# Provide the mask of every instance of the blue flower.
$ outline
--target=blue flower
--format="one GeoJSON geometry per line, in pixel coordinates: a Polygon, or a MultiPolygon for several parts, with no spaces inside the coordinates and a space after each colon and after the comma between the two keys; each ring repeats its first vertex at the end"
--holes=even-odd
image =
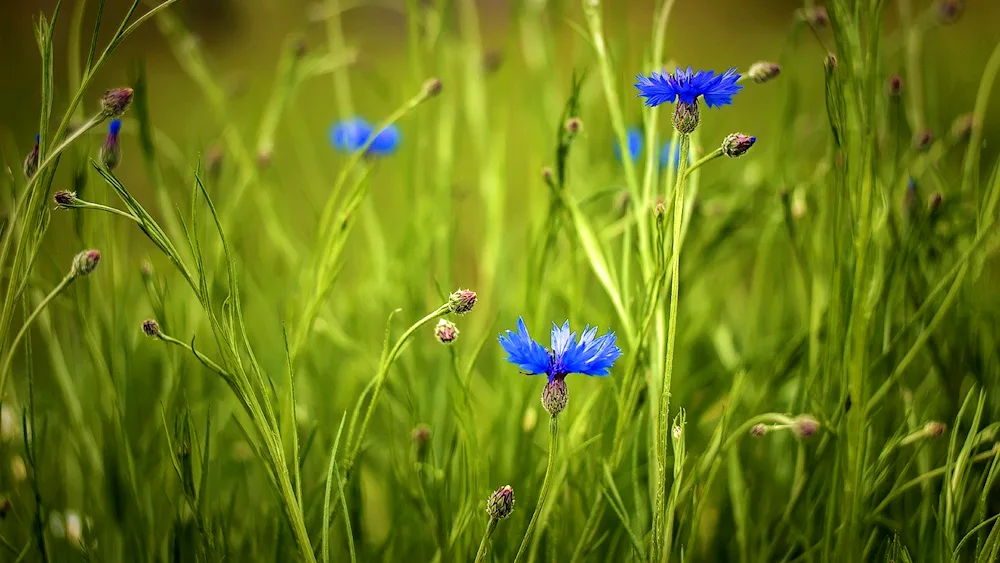
{"type": "Polygon", "coordinates": [[[689,66],[687,70],[678,68],[674,74],[652,72],[649,77],[640,74],[636,76],[637,82],[635,86],[639,91],[638,96],[646,98],[645,105],[652,107],[665,103],[674,103],[678,101],[688,104],[694,104],[700,96],[709,108],[732,104],[732,96],[739,92],[743,87],[736,82],[741,78],[734,68],[716,76],[714,71],[693,71],[689,66]]]}
{"type": "Polygon", "coordinates": [[[122,125],[121,120],[115,119],[110,122],[109,127],[109,135],[116,136],[119,134],[122,125]]]}
{"type": "MultiPolygon", "coordinates": [[[[630,127],[626,133],[626,138],[628,153],[631,161],[636,161],[641,153],[643,144],[643,138],[642,131],[636,127],[630,127]]],[[[623,157],[621,144],[616,139],[614,146],[615,155],[618,161],[622,162],[623,157]]]]}
{"type": "Polygon", "coordinates": [[[394,153],[401,139],[401,134],[396,126],[391,125],[383,129],[376,134],[372,125],[362,118],[354,117],[334,124],[331,128],[329,134],[331,143],[335,149],[348,153],[352,153],[361,149],[369,139],[374,135],[372,142],[368,149],[367,154],[377,156],[386,156],[394,153]]]}
{"type": "Polygon", "coordinates": [[[678,168],[680,159],[680,145],[667,141],[662,146],[659,158],[659,163],[661,168],[678,168]]]}
{"type": "Polygon", "coordinates": [[[596,327],[587,326],[577,341],[577,333],[571,333],[568,320],[561,326],[553,324],[551,335],[551,349],[547,350],[540,344],[531,338],[522,318],[518,318],[517,333],[508,330],[499,336],[499,342],[508,355],[507,360],[531,375],[546,374],[550,381],[563,379],[567,375],[573,373],[595,376],[607,376],[611,367],[621,355],[621,351],[615,344],[615,334],[609,330],[606,334],[598,337],[596,327]]]}

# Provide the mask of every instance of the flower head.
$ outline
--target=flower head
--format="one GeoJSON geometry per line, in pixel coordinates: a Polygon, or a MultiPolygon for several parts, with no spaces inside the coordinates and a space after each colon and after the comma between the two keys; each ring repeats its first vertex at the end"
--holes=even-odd
{"type": "Polygon", "coordinates": [[[541,397],[541,401],[544,409],[549,413],[551,417],[555,417],[565,409],[568,403],[568,391],[564,378],[556,378],[549,381],[543,389],[541,397]]]}
{"type": "Polygon", "coordinates": [[[99,153],[100,160],[108,170],[112,170],[117,167],[121,160],[121,149],[119,139],[119,134],[121,127],[121,120],[115,119],[109,123],[109,130],[104,142],[101,147],[99,153]]]}
{"type": "Polygon", "coordinates": [[[686,71],[678,67],[674,74],[652,72],[648,77],[641,74],[636,76],[637,82],[635,86],[639,91],[638,96],[646,98],[645,105],[654,107],[667,102],[671,103],[680,102],[687,104],[694,104],[702,97],[709,108],[732,104],[732,97],[744,87],[736,83],[741,75],[734,69],[729,69],[725,73],[716,75],[714,71],[693,71],[690,66],[686,71]]]}
{"type": "Polygon", "coordinates": [[[134,93],[133,88],[115,88],[106,91],[103,95],[101,101],[102,111],[105,116],[114,118],[120,116],[125,113],[132,101],[134,93]]]}
{"type": "Polygon", "coordinates": [[[497,521],[508,517],[513,512],[514,498],[513,489],[510,485],[505,485],[496,490],[489,498],[487,504],[487,513],[490,519],[497,521]]]}
{"type": "Polygon", "coordinates": [[[145,335],[149,337],[154,338],[161,336],[161,330],[156,320],[152,319],[147,319],[142,322],[142,330],[145,335]]]}
{"type": "Polygon", "coordinates": [[[756,137],[747,135],[740,133],[733,133],[726,137],[722,145],[722,149],[725,154],[732,158],[738,158],[742,156],[753,146],[756,141],[756,137]]]}
{"type": "Polygon", "coordinates": [[[476,292],[466,289],[460,289],[450,294],[448,304],[451,312],[460,315],[464,315],[473,309],[478,299],[476,292]]]}
{"type": "Polygon", "coordinates": [[[381,130],[376,133],[373,126],[359,116],[336,123],[332,126],[329,134],[331,143],[335,149],[347,153],[352,153],[361,149],[374,134],[374,138],[366,153],[373,156],[385,156],[394,153],[401,139],[401,135],[396,125],[391,125],[381,130]]]}
{"type": "Polygon", "coordinates": [[[567,374],[575,373],[593,376],[607,376],[614,363],[621,355],[621,350],[615,345],[615,334],[609,330],[605,335],[597,337],[597,327],[586,326],[578,341],[576,333],[570,331],[569,322],[565,321],[562,326],[553,324],[551,335],[551,348],[548,350],[531,338],[522,318],[518,317],[518,332],[507,331],[499,337],[499,342],[508,355],[507,360],[531,375],[544,374],[548,375],[550,381],[564,378],[567,374]]]}
{"type": "Polygon", "coordinates": [[[455,324],[445,319],[440,319],[435,327],[434,332],[436,339],[443,344],[450,344],[456,340],[459,334],[459,330],[455,324]]]}
{"type": "Polygon", "coordinates": [[[752,64],[747,74],[754,83],[761,84],[774,79],[780,74],[781,68],[777,63],[766,61],[762,61],[752,64]]]}
{"type": "Polygon", "coordinates": [[[23,169],[26,177],[29,179],[34,175],[38,168],[39,162],[40,150],[39,145],[41,136],[36,134],[33,148],[29,153],[24,162],[23,169]]]}
{"type": "Polygon", "coordinates": [[[77,254],[74,258],[71,271],[74,276],[87,276],[95,270],[100,260],[101,256],[99,250],[86,250],[77,254]]]}
{"type": "MultiPolygon", "coordinates": [[[[642,151],[643,141],[642,131],[637,127],[630,127],[626,132],[626,146],[629,158],[633,162],[637,160],[642,151]]],[[[614,145],[615,156],[619,162],[623,162],[623,153],[621,145],[617,140],[614,145]]]]}
{"type": "Polygon", "coordinates": [[[59,209],[60,208],[65,209],[73,207],[77,202],[76,193],[63,190],[59,190],[53,195],[53,199],[59,209]]]}
{"type": "Polygon", "coordinates": [[[819,423],[816,419],[809,415],[801,415],[796,417],[791,424],[791,428],[796,437],[803,439],[813,436],[819,429],[819,423]]]}

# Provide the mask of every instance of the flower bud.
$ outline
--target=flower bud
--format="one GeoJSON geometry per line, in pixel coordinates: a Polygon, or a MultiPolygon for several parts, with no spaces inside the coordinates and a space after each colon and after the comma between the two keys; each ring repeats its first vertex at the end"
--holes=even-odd
{"type": "Polygon", "coordinates": [[[891,98],[898,98],[902,95],[903,85],[902,79],[900,75],[896,74],[890,77],[888,84],[888,93],[891,98]]]}
{"type": "Polygon", "coordinates": [[[741,133],[733,133],[726,137],[722,145],[722,149],[725,154],[732,158],[738,158],[742,156],[753,146],[756,141],[756,137],[752,136],[748,136],[741,133]]]}
{"type": "Polygon", "coordinates": [[[451,312],[459,315],[463,315],[471,311],[474,307],[477,301],[477,295],[474,291],[461,289],[454,292],[450,295],[448,305],[451,312]]]}
{"type": "Polygon", "coordinates": [[[100,160],[108,170],[112,170],[117,167],[121,160],[121,149],[118,135],[121,128],[121,120],[115,119],[109,123],[109,131],[101,148],[99,154],[100,160]]]}
{"type": "Polygon", "coordinates": [[[60,190],[53,195],[54,202],[58,208],[65,209],[75,207],[77,200],[75,192],[60,190]]]}
{"type": "Polygon", "coordinates": [[[565,125],[566,129],[569,134],[574,135],[578,133],[582,130],[583,125],[582,120],[577,117],[572,117],[566,121],[565,125]]]}
{"type": "Polygon", "coordinates": [[[931,437],[938,437],[944,434],[947,430],[947,425],[941,422],[937,421],[932,421],[927,423],[924,427],[924,432],[926,436],[931,437]]]}
{"type": "Polygon", "coordinates": [[[456,340],[459,334],[459,330],[455,324],[445,319],[440,319],[434,329],[434,333],[437,340],[443,344],[450,344],[456,340]]]}
{"type": "Polygon", "coordinates": [[[158,337],[162,334],[159,326],[156,320],[152,319],[147,319],[142,322],[142,330],[145,335],[149,337],[158,337]]]}
{"type": "Polygon", "coordinates": [[[766,61],[761,61],[751,65],[747,73],[749,77],[754,83],[761,84],[765,83],[775,78],[780,74],[781,68],[777,63],[766,61]]]}
{"type": "Polygon", "coordinates": [[[937,7],[938,20],[944,25],[952,24],[958,21],[964,10],[964,3],[960,0],[939,0],[937,7]]]}
{"type": "Polygon", "coordinates": [[[564,377],[558,377],[548,382],[544,388],[541,397],[541,401],[544,409],[549,413],[551,417],[555,417],[564,410],[568,403],[568,392],[564,377]]]}
{"type": "Polygon", "coordinates": [[[430,446],[431,436],[430,428],[424,424],[416,426],[412,432],[412,439],[414,446],[415,456],[417,461],[422,463],[426,458],[430,446]]]}
{"type": "Polygon", "coordinates": [[[147,260],[142,260],[140,267],[140,271],[143,281],[150,281],[153,276],[153,267],[151,263],[147,260]]]}
{"type": "Polygon", "coordinates": [[[800,17],[811,25],[817,28],[821,28],[826,27],[829,23],[829,16],[827,10],[824,6],[818,6],[798,12],[800,17]]]}
{"type": "Polygon", "coordinates": [[[40,135],[35,135],[35,142],[32,150],[30,151],[25,160],[23,166],[25,176],[29,179],[33,177],[37,171],[39,163],[39,151],[40,135]]]}
{"type": "Polygon", "coordinates": [[[798,438],[803,439],[813,436],[819,430],[819,423],[816,419],[809,415],[800,415],[793,420],[791,427],[793,432],[798,438]]]}
{"type": "Polygon", "coordinates": [[[915,136],[914,141],[914,148],[919,151],[925,151],[929,149],[934,140],[933,132],[928,129],[924,129],[915,136]]]}
{"type": "Polygon", "coordinates": [[[437,78],[431,78],[424,83],[423,87],[423,91],[426,98],[430,98],[438,96],[441,92],[443,87],[441,80],[437,78]]]}
{"type": "Polygon", "coordinates": [[[514,496],[512,486],[505,485],[494,492],[488,500],[487,505],[487,510],[490,520],[498,521],[508,517],[512,513],[514,504],[514,496]]]}
{"type": "Polygon", "coordinates": [[[761,437],[765,435],[768,431],[767,425],[760,423],[752,427],[750,432],[751,436],[756,437],[761,437]]]}
{"type": "Polygon", "coordinates": [[[938,212],[941,206],[943,200],[941,192],[935,192],[931,194],[928,200],[928,211],[932,217],[938,212]]]}
{"type": "Polygon", "coordinates": [[[78,253],[74,258],[71,269],[72,276],[87,276],[95,270],[100,260],[101,256],[99,250],[89,250],[78,253]]]}
{"type": "Polygon", "coordinates": [[[114,88],[106,91],[101,100],[102,111],[105,117],[115,118],[120,116],[126,112],[132,100],[134,92],[132,88],[114,88]]]}
{"type": "Polygon", "coordinates": [[[684,134],[690,134],[698,127],[700,115],[697,100],[693,103],[689,103],[677,101],[675,111],[673,117],[673,124],[676,130],[684,134]]]}
{"type": "Polygon", "coordinates": [[[828,53],[824,61],[824,66],[829,70],[836,69],[838,65],[838,61],[837,56],[833,53],[828,53]]]}

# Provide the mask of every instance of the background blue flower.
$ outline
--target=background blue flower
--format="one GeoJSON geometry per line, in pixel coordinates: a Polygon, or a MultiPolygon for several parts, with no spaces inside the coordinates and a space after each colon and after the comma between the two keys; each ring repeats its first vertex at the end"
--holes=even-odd
{"type": "MultiPolygon", "coordinates": [[[[626,133],[627,150],[630,158],[633,162],[637,160],[642,151],[643,143],[643,135],[641,130],[637,127],[630,127],[626,133]]],[[[622,147],[616,138],[614,145],[614,149],[616,157],[619,162],[623,161],[622,147]]]]}
{"type": "MultiPolygon", "coordinates": [[[[330,130],[330,141],[334,148],[343,152],[352,153],[361,149],[374,132],[374,127],[360,116],[334,123],[330,130]]],[[[400,143],[401,135],[398,128],[394,125],[390,125],[376,134],[366,154],[381,156],[393,154],[400,143]]]]}

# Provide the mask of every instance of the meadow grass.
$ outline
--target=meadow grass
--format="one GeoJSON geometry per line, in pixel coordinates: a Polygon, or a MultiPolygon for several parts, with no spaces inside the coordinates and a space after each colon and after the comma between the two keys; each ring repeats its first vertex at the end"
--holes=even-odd
{"type": "Polygon", "coordinates": [[[743,90],[769,89],[777,99],[773,136],[755,141],[740,134],[740,94],[726,112],[702,106],[697,121],[682,104],[643,108],[630,77],[666,66],[674,0],[655,2],[641,61],[622,61],[605,19],[614,2],[514,2],[511,18],[524,60],[513,68],[528,105],[512,107],[490,85],[498,63],[484,49],[474,0],[406,0],[408,75],[392,78],[397,104],[370,118],[376,131],[406,123],[399,154],[380,154],[371,135],[343,155],[307,133],[296,101],[304,87],[324,82],[341,119],[357,115],[357,54],[344,31],[345,1],[326,0],[316,14],[325,42],[306,44],[299,32],[287,38],[257,123],[237,122],[219,73],[169,1],[132,5],[121,21],[110,21],[103,2],[62,2],[35,23],[43,76],[38,142],[9,160],[3,195],[0,331],[0,561],[479,561],[990,562],[1000,560],[1000,499],[993,490],[1000,466],[995,250],[1000,161],[983,128],[1000,68],[1000,44],[990,54],[972,108],[956,108],[928,94],[942,78],[925,76],[920,57],[936,26],[950,24],[957,2],[834,0],[790,13],[781,74],[740,68],[743,90]],[[135,30],[156,27],[197,90],[184,102],[209,107],[218,129],[218,147],[197,156],[158,127],[145,64],[133,64],[128,85],[96,81],[135,30]],[[611,328],[622,353],[606,377],[526,378],[496,342],[521,316],[536,339],[554,323],[611,328]],[[819,45],[822,89],[787,71],[786,62],[819,45]],[[568,62],[551,29],[570,26],[581,54],[568,62]],[[951,131],[931,135],[932,114],[956,120],[951,131]],[[537,128],[523,131],[504,118],[524,112],[537,128]],[[69,19],[69,45],[57,45],[55,25],[69,19]],[[292,192],[308,194],[305,208],[284,205],[292,192]],[[604,143],[608,131],[619,148],[642,143],[638,156],[604,143]],[[292,167],[305,186],[290,186],[281,173],[292,167]],[[721,120],[734,136],[713,138],[721,120]]]}

